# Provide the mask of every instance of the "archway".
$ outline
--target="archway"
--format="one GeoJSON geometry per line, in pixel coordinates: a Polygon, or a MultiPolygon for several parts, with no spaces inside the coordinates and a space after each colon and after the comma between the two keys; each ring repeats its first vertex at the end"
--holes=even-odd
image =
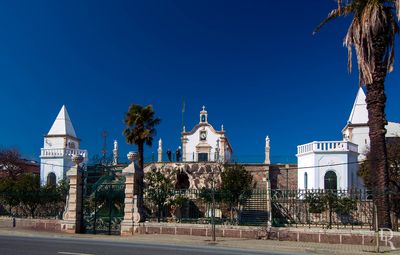
{"type": "Polygon", "coordinates": [[[55,186],[57,182],[56,181],[56,175],[52,172],[48,174],[47,177],[47,185],[51,186],[55,186]]]}
{"type": "Polygon", "coordinates": [[[324,189],[329,190],[337,190],[337,176],[335,172],[331,170],[325,173],[324,180],[324,189]]]}
{"type": "Polygon", "coordinates": [[[183,171],[179,171],[177,175],[177,179],[175,187],[175,189],[184,190],[189,189],[190,185],[189,179],[188,175],[184,172],[183,171]]]}

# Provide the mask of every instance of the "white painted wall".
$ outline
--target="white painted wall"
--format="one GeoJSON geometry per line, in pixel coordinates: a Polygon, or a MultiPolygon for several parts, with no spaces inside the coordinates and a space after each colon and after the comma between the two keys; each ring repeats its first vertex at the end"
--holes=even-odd
{"type": "Polygon", "coordinates": [[[306,172],[308,176],[308,182],[307,189],[315,189],[318,187],[317,186],[315,182],[315,170],[312,168],[307,168],[310,166],[314,166],[315,164],[315,156],[313,153],[309,153],[298,157],[298,189],[305,189],[305,181],[304,177],[306,172]]]}
{"type": "Polygon", "coordinates": [[[56,176],[56,179],[57,183],[59,182],[66,177],[66,173],[73,165],[73,163],[70,158],[59,157],[51,158],[42,159],[41,162],[41,169],[40,173],[41,185],[46,185],[47,181],[47,177],[49,173],[53,172],[56,176]]]}

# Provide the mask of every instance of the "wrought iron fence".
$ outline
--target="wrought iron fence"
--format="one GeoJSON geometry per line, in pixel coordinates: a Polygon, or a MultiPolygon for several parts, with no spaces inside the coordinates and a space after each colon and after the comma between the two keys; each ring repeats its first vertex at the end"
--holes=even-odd
{"type": "Polygon", "coordinates": [[[20,218],[32,218],[55,219],[62,219],[63,214],[65,206],[65,197],[58,192],[37,192],[25,193],[23,194],[19,192],[0,192],[0,216],[8,216],[20,218]]]}
{"type": "Polygon", "coordinates": [[[39,176],[31,174],[23,174],[16,179],[6,178],[0,179],[0,215],[16,217],[43,218],[62,218],[65,205],[65,200],[67,195],[68,189],[67,183],[63,181],[58,184],[60,185],[50,185],[40,186],[39,180],[39,176]]]}
{"type": "Polygon", "coordinates": [[[243,225],[262,225],[267,224],[269,215],[268,209],[267,190],[253,190],[252,195],[248,198],[243,200],[237,204],[232,204],[226,201],[228,194],[219,190],[203,189],[205,190],[196,190],[190,189],[188,190],[178,190],[158,191],[161,193],[159,197],[165,197],[163,201],[157,200],[157,198],[151,197],[145,192],[144,201],[146,217],[146,221],[174,222],[181,223],[207,224],[211,223],[214,209],[215,221],[216,224],[243,225]]]}
{"type": "Polygon", "coordinates": [[[274,226],[305,227],[340,228],[361,228],[372,229],[374,222],[374,206],[371,193],[366,190],[253,190],[251,196],[243,200],[240,204],[232,205],[223,198],[226,194],[216,189],[211,195],[212,190],[174,190],[170,191],[159,191],[169,193],[164,195],[165,200],[158,203],[153,199],[145,195],[144,200],[145,204],[146,220],[150,221],[211,224],[212,209],[215,208],[215,224],[221,224],[255,226],[266,226],[270,223],[274,226]],[[214,197],[214,207],[211,199],[212,194],[214,197]]]}
{"type": "Polygon", "coordinates": [[[294,227],[305,226],[309,227],[316,226],[326,228],[367,228],[372,229],[374,221],[374,206],[371,194],[368,190],[357,190],[271,190],[272,220],[272,225],[279,226],[296,226],[294,227]]]}

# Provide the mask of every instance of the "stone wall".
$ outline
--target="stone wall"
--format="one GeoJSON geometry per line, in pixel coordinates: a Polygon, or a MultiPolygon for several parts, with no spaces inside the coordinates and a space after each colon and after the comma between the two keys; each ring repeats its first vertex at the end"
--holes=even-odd
{"type": "Polygon", "coordinates": [[[256,189],[267,189],[267,179],[268,181],[267,173],[269,166],[265,164],[239,164],[241,165],[249,172],[251,173],[253,177],[253,181],[256,189]]]}
{"type": "MultiPolygon", "coordinates": [[[[330,230],[325,229],[293,228],[272,228],[268,231],[266,228],[258,227],[232,226],[216,226],[216,237],[240,238],[255,239],[264,239],[284,241],[305,242],[339,244],[363,245],[367,246],[374,247],[376,242],[376,234],[374,231],[345,229],[345,230],[330,229],[330,230]]],[[[199,236],[212,237],[212,232],[211,225],[191,224],[152,223],[146,223],[141,225],[138,229],[138,234],[157,234],[180,235],[199,236]]],[[[380,241],[380,245],[389,248],[390,242],[396,247],[400,247],[400,233],[396,232],[384,232],[383,236],[379,237],[380,241]]]]}
{"type": "Polygon", "coordinates": [[[0,228],[9,228],[24,229],[28,229],[38,231],[59,232],[61,232],[61,220],[49,219],[27,219],[15,218],[14,222],[13,218],[7,217],[0,217],[0,228]]]}
{"type": "Polygon", "coordinates": [[[271,185],[271,189],[297,189],[297,165],[291,164],[275,164],[269,166],[269,176],[271,185]]]}
{"type": "MultiPolygon", "coordinates": [[[[285,241],[306,242],[340,244],[346,244],[374,246],[376,241],[376,234],[374,231],[345,229],[341,230],[337,229],[301,228],[274,228],[268,229],[264,227],[228,226],[217,225],[216,230],[216,237],[246,238],[251,239],[265,239],[285,241]]],[[[185,224],[163,223],[141,223],[137,230],[139,234],[160,234],[198,236],[211,237],[212,233],[211,225],[207,224],[185,224]]],[[[27,229],[36,231],[61,232],[61,220],[37,219],[15,219],[15,229],[27,229]]],[[[385,232],[380,239],[380,245],[387,247],[392,243],[396,247],[400,247],[400,232],[385,232]]],[[[9,229],[13,228],[13,219],[8,217],[0,217],[0,229],[9,229]]]]}
{"type": "Polygon", "coordinates": [[[144,173],[158,169],[168,178],[172,180],[173,185],[177,188],[177,186],[183,186],[178,179],[178,175],[186,176],[187,180],[187,184],[185,188],[194,189],[211,188],[213,182],[216,187],[220,186],[221,181],[220,174],[223,168],[223,164],[209,162],[199,163],[195,163],[172,162],[168,163],[155,163],[145,166],[144,173]]]}
{"type": "MultiPolygon", "coordinates": [[[[188,177],[189,185],[189,189],[200,189],[204,187],[209,187],[213,179],[217,187],[220,183],[220,174],[223,169],[223,164],[209,162],[201,163],[176,163],[172,162],[170,163],[156,163],[147,165],[144,170],[145,173],[155,169],[160,169],[165,175],[173,180],[174,186],[176,183],[178,174],[182,173],[188,177]]],[[[297,189],[297,165],[292,164],[288,165],[282,164],[273,164],[271,165],[255,163],[238,163],[253,175],[253,179],[255,184],[254,188],[261,189],[267,189],[267,180],[270,180],[271,189],[297,189]]]]}

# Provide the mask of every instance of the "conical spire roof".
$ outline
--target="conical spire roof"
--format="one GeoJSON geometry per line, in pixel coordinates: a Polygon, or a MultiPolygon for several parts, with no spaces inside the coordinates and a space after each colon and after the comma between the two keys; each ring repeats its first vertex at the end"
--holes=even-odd
{"type": "Polygon", "coordinates": [[[368,114],[366,100],[366,96],[364,90],[360,87],[357,94],[351,113],[349,117],[348,122],[350,124],[367,124],[368,122],[368,114]]]}
{"type": "Polygon", "coordinates": [[[65,105],[63,105],[60,111],[57,116],[57,117],[48,133],[48,135],[63,135],[63,136],[67,135],[72,137],[77,138],[76,134],[65,105]]]}

